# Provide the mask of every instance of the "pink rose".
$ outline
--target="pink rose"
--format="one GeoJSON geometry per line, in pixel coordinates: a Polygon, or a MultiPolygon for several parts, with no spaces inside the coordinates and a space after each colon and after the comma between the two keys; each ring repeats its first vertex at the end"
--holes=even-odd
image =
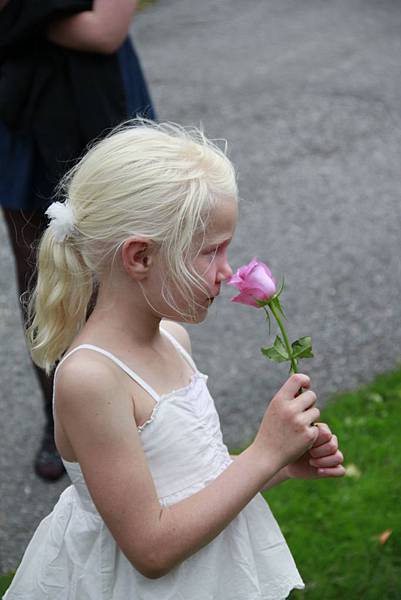
{"type": "Polygon", "coordinates": [[[263,263],[254,258],[248,264],[241,267],[236,272],[226,283],[235,287],[240,291],[240,294],[231,299],[232,301],[260,308],[255,300],[264,301],[270,300],[276,293],[276,284],[268,267],[263,263]]]}
{"type": "Polygon", "coordinates": [[[275,362],[291,362],[290,373],[298,373],[298,360],[313,357],[311,338],[307,335],[290,344],[280,316],[286,317],[280,302],[280,296],[284,288],[284,281],[277,292],[275,281],[267,265],[254,258],[246,265],[239,268],[236,273],[226,282],[239,290],[240,294],[230,300],[258,308],[263,308],[268,322],[270,335],[270,311],[277,323],[282,336],[277,335],[272,347],[260,348],[266,358],[275,362]]]}

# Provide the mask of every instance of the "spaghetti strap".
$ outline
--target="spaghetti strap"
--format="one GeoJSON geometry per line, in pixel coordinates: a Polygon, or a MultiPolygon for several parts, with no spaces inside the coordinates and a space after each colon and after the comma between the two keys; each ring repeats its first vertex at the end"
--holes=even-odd
{"type": "MultiPolygon", "coordinates": [[[[81,344],[72,350],[64,356],[58,365],[55,372],[54,382],[55,382],[57,370],[66,359],[70,356],[77,351],[81,349],[86,349],[94,351],[99,353],[107,357],[120,367],[124,371],[153,398],[156,403],[159,403],[160,397],[154,389],[150,386],[136,373],[132,370],[124,363],[118,358],[111,353],[107,351],[100,347],[90,344],[81,344]]],[[[53,401],[54,399],[54,386],[53,388],[53,401]]]]}
{"type": "Polygon", "coordinates": [[[178,341],[171,333],[161,327],[160,326],[160,331],[169,339],[176,349],[193,369],[198,374],[198,370],[194,361],[191,356],[188,352],[178,341]]]}
{"type": "MultiPolygon", "coordinates": [[[[118,358],[108,351],[98,346],[90,344],[81,344],[66,354],[61,360],[57,366],[55,373],[53,384],[53,407],[54,409],[55,387],[56,374],[59,368],[66,359],[80,349],[88,349],[99,353],[109,358],[125,372],[152,397],[154,401],[158,404],[160,400],[159,394],[136,373],[118,358]]],[[[161,333],[167,337],[177,351],[191,367],[195,373],[199,372],[191,356],[183,347],[173,335],[166,330],[160,327],[161,333]]]]}

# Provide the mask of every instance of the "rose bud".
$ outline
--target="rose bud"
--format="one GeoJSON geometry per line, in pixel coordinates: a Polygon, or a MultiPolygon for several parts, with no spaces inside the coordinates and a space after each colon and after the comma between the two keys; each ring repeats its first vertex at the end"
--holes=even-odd
{"type": "Polygon", "coordinates": [[[233,286],[239,290],[240,294],[231,299],[232,301],[252,306],[259,308],[257,301],[266,301],[271,299],[276,293],[276,283],[269,268],[263,263],[254,258],[248,264],[241,267],[236,272],[226,283],[233,286]]]}

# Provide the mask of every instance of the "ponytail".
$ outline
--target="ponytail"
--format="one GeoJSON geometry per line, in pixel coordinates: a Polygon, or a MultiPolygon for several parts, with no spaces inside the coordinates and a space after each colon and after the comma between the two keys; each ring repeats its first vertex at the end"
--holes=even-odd
{"type": "Polygon", "coordinates": [[[85,265],[79,250],[70,238],[62,243],[56,242],[53,231],[49,227],[45,232],[40,242],[38,254],[38,273],[36,286],[28,305],[28,327],[26,333],[27,341],[33,361],[49,374],[56,363],[71,343],[74,338],[85,323],[89,304],[93,293],[93,277],[91,271],[85,265]]]}

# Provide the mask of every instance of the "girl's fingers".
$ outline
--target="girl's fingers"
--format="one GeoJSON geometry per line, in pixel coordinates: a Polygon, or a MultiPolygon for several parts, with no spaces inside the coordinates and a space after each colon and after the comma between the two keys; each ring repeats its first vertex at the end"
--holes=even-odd
{"type": "Polygon", "coordinates": [[[283,397],[287,397],[292,400],[302,387],[309,387],[310,383],[310,378],[304,374],[299,373],[293,375],[286,381],[282,387],[279,392],[283,397]]]}
{"type": "Polygon", "coordinates": [[[316,468],[336,467],[339,465],[341,465],[344,459],[343,454],[338,449],[335,454],[330,455],[319,458],[312,458],[308,461],[310,465],[316,468]]]}
{"type": "Polygon", "coordinates": [[[315,393],[311,390],[307,390],[295,399],[295,402],[297,402],[299,407],[301,410],[305,411],[309,409],[315,405],[317,397],[315,393]]]}
{"type": "Polygon", "coordinates": [[[320,415],[320,411],[317,407],[313,407],[306,410],[302,413],[302,421],[303,421],[305,425],[312,425],[315,421],[319,419],[320,415]]]}
{"type": "Polygon", "coordinates": [[[318,458],[334,454],[338,449],[338,440],[336,435],[332,435],[329,441],[320,445],[315,446],[309,450],[311,458],[318,458]]]}
{"type": "Polygon", "coordinates": [[[330,429],[326,423],[323,423],[319,422],[321,423],[316,423],[319,433],[318,437],[313,447],[314,448],[315,448],[324,444],[331,440],[332,436],[331,430],[330,429]]]}
{"type": "Polygon", "coordinates": [[[331,468],[319,468],[317,472],[318,476],[321,477],[341,477],[345,475],[345,468],[341,465],[339,465],[339,466],[331,468]]]}

